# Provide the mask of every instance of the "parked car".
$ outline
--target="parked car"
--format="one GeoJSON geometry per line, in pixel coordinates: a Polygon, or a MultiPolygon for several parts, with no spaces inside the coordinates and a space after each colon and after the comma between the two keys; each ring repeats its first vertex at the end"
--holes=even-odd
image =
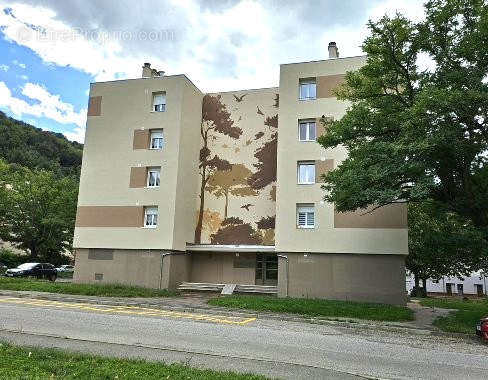
{"type": "Polygon", "coordinates": [[[17,268],[9,269],[6,271],[5,276],[10,277],[35,277],[39,279],[44,278],[48,279],[51,281],[55,281],[57,277],[57,271],[53,264],[46,263],[25,263],[18,266],[17,268]]]}
{"type": "Polygon", "coordinates": [[[70,265],[61,265],[60,267],[56,268],[57,272],[65,272],[70,273],[74,272],[74,266],[70,265]]]}
{"type": "Polygon", "coordinates": [[[482,338],[485,343],[488,343],[488,316],[485,316],[485,317],[479,320],[476,327],[476,334],[482,338]]]}

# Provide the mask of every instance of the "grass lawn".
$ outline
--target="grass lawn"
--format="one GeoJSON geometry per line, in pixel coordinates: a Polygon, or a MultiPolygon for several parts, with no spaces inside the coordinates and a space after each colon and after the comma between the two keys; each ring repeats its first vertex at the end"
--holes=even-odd
{"type": "Polygon", "coordinates": [[[173,364],[169,365],[138,360],[117,359],[71,353],[65,351],[50,349],[43,349],[13,346],[5,343],[0,343],[0,379],[7,379],[132,379],[136,380],[143,379],[188,379],[247,380],[256,380],[265,379],[265,377],[255,375],[194,369],[180,364],[173,364]]]}
{"type": "Polygon", "coordinates": [[[481,317],[488,315],[488,299],[472,299],[464,301],[462,299],[442,298],[431,298],[427,298],[419,299],[421,305],[432,307],[452,309],[457,309],[454,311],[450,312],[448,316],[438,318],[434,321],[434,325],[444,331],[461,333],[474,334],[476,323],[481,317]]]}
{"type": "Polygon", "coordinates": [[[391,305],[329,300],[312,299],[279,298],[268,296],[256,296],[235,295],[231,296],[211,298],[208,303],[212,305],[232,308],[285,313],[293,313],[313,317],[337,317],[354,318],[367,320],[390,321],[407,321],[415,319],[412,311],[406,307],[391,305]]]}
{"type": "Polygon", "coordinates": [[[71,272],[58,272],[58,275],[57,273],[58,278],[62,278],[71,279],[73,278],[73,274],[75,273],[71,272]]]}
{"type": "Polygon", "coordinates": [[[99,296],[112,297],[165,297],[178,295],[178,291],[164,289],[160,290],[140,287],[117,284],[82,284],[55,282],[51,282],[44,280],[40,280],[24,278],[12,278],[0,277],[0,290],[36,291],[77,295],[99,296]]]}

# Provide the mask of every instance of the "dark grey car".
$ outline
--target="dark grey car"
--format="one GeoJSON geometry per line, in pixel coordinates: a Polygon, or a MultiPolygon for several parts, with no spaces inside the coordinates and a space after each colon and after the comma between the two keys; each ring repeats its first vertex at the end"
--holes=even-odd
{"type": "Polygon", "coordinates": [[[18,266],[17,268],[9,269],[6,271],[5,276],[10,277],[35,277],[39,279],[45,278],[51,281],[55,281],[57,277],[57,271],[55,267],[51,264],[47,263],[25,263],[18,266]]]}

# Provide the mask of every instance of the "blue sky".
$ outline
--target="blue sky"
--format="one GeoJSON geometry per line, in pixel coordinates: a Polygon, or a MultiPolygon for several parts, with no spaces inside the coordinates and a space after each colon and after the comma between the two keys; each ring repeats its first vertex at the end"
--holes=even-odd
{"type": "MultiPolygon", "coordinates": [[[[31,49],[21,46],[14,42],[8,42],[0,32],[0,82],[4,82],[10,90],[13,96],[23,100],[30,104],[34,104],[40,102],[22,94],[22,88],[27,83],[37,84],[43,87],[51,94],[60,94],[61,101],[73,105],[75,111],[79,112],[87,107],[89,84],[95,80],[93,76],[67,66],[63,67],[43,62],[31,49]]],[[[37,116],[26,113],[19,117],[24,121],[40,128],[57,132],[72,132],[77,126],[73,123],[61,123],[44,116],[37,116]]],[[[0,105],[0,109],[10,116],[19,118],[9,107],[0,105]]]]}
{"type": "Polygon", "coordinates": [[[211,92],[277,86],[279,79],[279,64],[322,59],[327,58],[327,46],[330,41],[337,42],[341,56],[353,56],[362,54],[360,46],[368,32],[366,26],[368,19],[377,19],[386,13],[391,14],[397,11],[416,21],[423,16],[422,0],[316,0],[303,1],[285,0],[233,0],[221,1],[199,0],[166,0],[155,7],[153,1],[111,0],[0,0],[0,109],[9,115],[44,129],[63,133],[70,139],[83,142],[85,129],[89,82],[139,77],[142,64],[146,62],[170,75],[184,73],[204,92],[211,92]]]}

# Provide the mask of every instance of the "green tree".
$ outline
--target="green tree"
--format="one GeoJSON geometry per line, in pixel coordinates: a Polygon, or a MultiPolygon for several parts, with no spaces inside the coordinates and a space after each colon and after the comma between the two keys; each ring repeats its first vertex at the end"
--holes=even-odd
{"type": "Polygon", "coordinates": [[[486,231],[488,224],[488,169],[486,164],[488,145],[488,48],[488,8],[484,0],[432,0],[425,3],[426,19],[417,25],[400,15],[390,18],[385,16],[378,22],[369,22],[370,35],[361,46],[367,55],[367,63],[357,71],[347,73],[345,84],[337,90],[338,99],[350,101],[351,105],[342,119],[327,125],[328,132],[318,140],[326,149],[342,145],[347,148],[349,155],[338,167],[325,176],[326,199],[334,204],[339,211],[353,210],[373,205],[380,207],[387,204],[432,199],[449,211],[472,221],[474,225],[486,231]],[[431,59],[431,69],[424,70],[418,67],[419,59],[431,59]]]}
{"type": "Polygon", "coordinates": [[[21,121],[8,117],[0,110],[0,157],[11,164],[15,163],[32,169],[43,169],[52,171],[58,175],[79,175],[81,167],[82,153],[83,145],[76,142],[68,141],[62,134],[41,130],[21,121]]]}
{"type": "Polygon", "coordinates": [[[33,171],[26,168],[13,169],[10,165],[0,164],[0,199],[1,203],[0,224],[0,236],[3,240],[11,242],[18,248],[28,250],[32,260],[43,260],[58,264],[66,260],[62,254],[67,250],[71,250],[76,212],[78,188],[78,180],[75,176],[57,177],[51,172],[43,170],[33,171]]]}
{"type": "Polygon", "coordinates": [[[415,289],[419,289],[419,282],[423,281],[424,290],[427,278],[439,279],[444,276],[459,277],[467,276],[473,271],[481,269],[485,266],[488,253],[488,244],[480,230],[473,225],[472,221],[447,210],[441,205],[435,202],[426,201],[419,203],[411,203],[408,210],[409,218],[409,254],[406,259],[406,268],[411,271],[415,279],[415,289]]]}

